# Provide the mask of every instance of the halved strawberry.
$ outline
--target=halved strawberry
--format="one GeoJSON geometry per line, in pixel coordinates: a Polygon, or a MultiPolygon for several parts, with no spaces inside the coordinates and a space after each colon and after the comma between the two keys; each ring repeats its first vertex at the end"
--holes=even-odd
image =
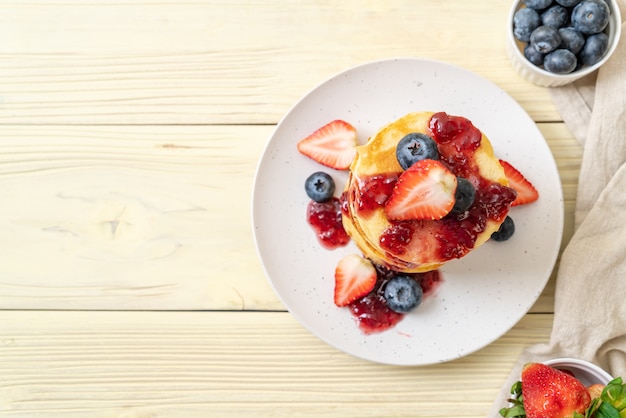
{"type": "Polygon", "coordinates": [[[335,120],[320,128],[304,139],[300,141],[297,145],[299,152],[320,163],[328,167],[340,170],[348,169],[356,155],[357,138],[356,129],[348,123],[342,120],[335,120]]]}
{"type": "Polygon", "coordinates": [[[513,188],[517,193],[516,199],[512,202],[511,206],[514,206],[531,203],[537,200],[539,196],[538,192],[532,184],[514,167],[506,161],[500,159],[500,163],[504,170],[505,175],[509,181],[509,187],[513,188]]]}
{"type": "Polygon", "coordinates": [[[350,254],[341,259],[338,264],[335,271],[335,282],[334,301],[337,306],[341,307],[346,306],[352,302],[368,294],[374,288],[377,278],[377,273],[375,268],[371,261],[356,254],[350,254]]]}
{"type": "Polygon", "coordinates": [[[457,182],[456,176],[438,160],[425,159],[415,163],[400,175],[390,197],[387,201],[384,209],[388,218],[392,220],[414,220],[425,219],[432,220],[441,219],[450,212],[454,205],[457,182]]]}
{"type": "Polygon", "coordinates": [[[585,386],[577,379],[569,374],[541,363],[529,363],[524,366],[522,372],[522,390],[524,410],[528,418],[568,418],[573,417],[575,413],[584,414],[591,401],[591,397],[585,386]]]}

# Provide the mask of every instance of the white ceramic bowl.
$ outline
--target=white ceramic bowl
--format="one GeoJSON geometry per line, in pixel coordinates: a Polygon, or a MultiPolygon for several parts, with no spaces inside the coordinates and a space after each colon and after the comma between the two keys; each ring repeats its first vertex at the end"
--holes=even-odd
{"type": "Polygon", "coordinates": [[[529,62],[524,56],[523,51],[524,43],[517,40],[513,34],[513,17],[516,11],[524,6],[522,0],[514,1],[510,11],[508,19],[506,47],[507,53],[513,67],[523,78],[537,85],[545,87],[555,87],[569,84],[595,71],[603,65],[610,57],[616,48],[620,38],[621,32],[621,17],[619,8],[616,0],[605,0],[611,10],[610,20],[606,30],[609,40],[609,46],[608,50],[602,59],[596,65],[581,68],[569,74],[555,74],[547,71],[529,62]]]}
{"type": "Polygon", "coordinates": [[[571,358],[559,358],[546,361],[543,363],[557,369],[570,372],[587,387],[594,384],[601,384],[605,385],[610,382],[613,378],[610,374],[596,365],[587,361],[571,358]]]}

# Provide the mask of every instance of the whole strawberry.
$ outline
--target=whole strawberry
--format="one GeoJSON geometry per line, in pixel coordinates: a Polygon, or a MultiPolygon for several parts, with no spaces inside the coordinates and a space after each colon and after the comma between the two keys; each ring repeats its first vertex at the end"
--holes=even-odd
{"type": "Polygon", "coordinates": [[[522,382],[523,404],[527,418],[569,418],[574,417],[576,413],[584,415],[591,402],[591,397],[586,387],[577,379],[571,375],[559,370],[540,363],[529,363],[524,366],[522,372],[522,382]]]}

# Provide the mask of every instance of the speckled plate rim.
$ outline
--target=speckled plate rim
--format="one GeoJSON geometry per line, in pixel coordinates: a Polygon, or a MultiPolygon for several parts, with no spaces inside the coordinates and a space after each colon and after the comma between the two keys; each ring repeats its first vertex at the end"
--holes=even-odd
{"type": "MultiPolygon", "coordinates": [[[[252,214],[254,242],[264,271],[271,285],[284,305],[298,321],[312,333],[335,348],[362,359],[385,364],[402,365],[424,365],[445,362],[465,356],[486,346],[511,329],[533,305],[545,287],[557,258],[563,231],[563,195],[557,167],[548,145],[533,121],[519,104],[493,83],[474,73],[446,63],[416,58],[397,58],[370,62],[343,71],[318,85],[294,104],[273,131],[259,162],[253,183],[252,214]],[[333,304],[334,269],[341,256],[359,251],[353,244],[340,249],[328,250],[321,247],[305,218],[308,199],[303,189],[304,179],[322,167],[298,153],[296,145],[299,140],[332,119],[343,119],[356,126],[359,142],[363,143],[382,126],[411,111],[442,111],[467,117],[490,138],[497,156],[510,162],[521,170],[537,188],[541,196],[536,203],[514,208],[511,212],[518,230],[512,240],[502,243],[489,242],[462,259],[451,262],[441,269],[444,279],[443,285],[395,327],[382,333],[367,335],[360,330],[350,312],[333,304]]],[[[341,191],[348,173],[330,170],[341,191]]]]}

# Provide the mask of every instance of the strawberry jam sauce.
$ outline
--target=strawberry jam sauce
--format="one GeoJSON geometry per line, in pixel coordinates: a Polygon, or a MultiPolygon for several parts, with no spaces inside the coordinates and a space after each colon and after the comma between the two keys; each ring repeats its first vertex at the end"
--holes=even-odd
{"type": "MultiPolygon", "coordinates": [[[[375,288],[367,295],[362,298],[355,301],[349,305],[350,310],[357,321],[360,329],[366,334],[371,334],[381,332],[391,328],[397,324],[405,315],[395,312],[388,308],[384,296],[384,288],[387,282],[398,273],[377,265],[378,279],[375,288]]],[[[418,282],[422,288],[424,298],[433,293],[437,287],[441,284],[442,280],[439,270],[436,270],[425,273],[406,274],[418,282]]]]}
{"type": "Polygon", "coordinates": [[[398,174],[386,174],[369,177],[364,181],[358,181],[358,193],[355,197],[355,207],[361,217],[366,217],[378,208],[383,207],[386,202],[391,195],[398,178],[398,174]]]}
{"type": "Polygon", "coordinates": [[[333,198],[327,202],[319,203],[314,201],[310,201],[307,208],[307,221],[315,231],[319,241],[326,249],[333,249],[347,245],[350,239],[343,226],[342,221],[342,203],[338,198],[333,198]]]}

